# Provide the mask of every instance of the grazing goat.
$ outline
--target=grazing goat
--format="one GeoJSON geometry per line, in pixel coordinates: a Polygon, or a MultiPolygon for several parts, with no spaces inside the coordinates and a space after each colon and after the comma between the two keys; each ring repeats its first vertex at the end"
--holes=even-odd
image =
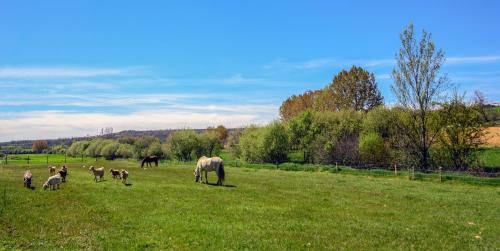
{"type": "Polygon", "coordinates": [[[122,182],[125,184],[127,184],[127,179],[129,175],[128,171],[122,169],[121,172],[122,182]]]}
{"type": "Polygon", "coordinates": [[[49,172],[51,176],[55,175],[56,171],[56,166],[51,166],[47,169],[49,169],[49,172]]]}
{"type": "Polygon", "coordinates": [[[113,178],[116,178],[121,179],[121,175],[119,170],[110,169],[110,173],[111,173],[113,178]]]}
{"type": "Polygon", "coordinates": [[[24,174],[23,178],[24,182],[24,186],[28,188],[31,188],[32,176],[32,172],[31,174],[30,170],[27,170],[24,174]]]}
{"type": "Polygon", "coordinates": [[[59,173],[62,179],[62,182],[65,182],[66,177],[68,173],[67,167],[64,164],[59,171],[59,173]]]}
{"type": "Polygon", "coordinates": [[[45,191],[48,187],[49,188],[55,189],[56,185],[59,190],[59,185],[61,182],[61,176],[59,174],[55,174],[57,175],[51,176],[49,177],[47,181],[43,184],[43,188],[45,191]]]}
{"type": "Polygon", "coordinates": [[[99,180],[101,181],[103,177],[105,172],[104,167],[97,168],[97,169],[93,166],[92,165],[89,169],[89,171],[92,171],[94,175],[94,179],[97,183],[97,178],[99,175],[99,180]]]}

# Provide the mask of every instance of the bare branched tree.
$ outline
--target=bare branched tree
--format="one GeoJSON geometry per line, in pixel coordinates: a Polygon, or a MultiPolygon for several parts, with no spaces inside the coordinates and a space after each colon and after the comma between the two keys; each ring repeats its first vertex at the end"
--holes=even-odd
{"type": "Polygon", "coordinates": [[[440,74],[440,70],[445,58],[444,53],[441,49],[437,50],[431,38],[431,34],[424,31],[418,43],[414,33],[413,24],[411,24],[403,30],[400,36],[402,46],[396,57],[397,63],[397,67],[393,70],[392,75],[394,82],[392,89],[400,105],[410,111],[412,118],[409,126],[408,135],[414,143],[419,164],[421,169],[426,170],[429,166],[429,150],[431,146],[436,139],[439,129],[434,127],[431,117],[433,107],[439,100],[447,83],[447,76],[440,74]]]}

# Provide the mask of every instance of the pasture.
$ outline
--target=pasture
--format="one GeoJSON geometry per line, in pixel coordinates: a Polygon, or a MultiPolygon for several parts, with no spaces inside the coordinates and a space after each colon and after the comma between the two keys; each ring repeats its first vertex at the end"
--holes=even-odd
{"type": "MultiPolygon", "coordinates": [[[[69,177],[59,190],[42,190],[41,185],[48,176],[46,165],[32,165],[34,190],[23,188],[22,175],[27,165],[0,165],[0,249],[91,249],[95,250],[126,249],[218,250],[223,249],[273,250],[296,249],[325,250],[340,249],[360,250],[375,249],[457,250],[498,249],[500,245],[500,188],[496,186],[480,186],[457,182],[443,183],[432,181],[410,181],[403,177],[378,177],[321,172],[291,172],[276,170],[227,167],[225,187],[194,183],[193,164],[163,165],[142,170],[136,161],[98,161],[97,166],[106,166],[105,181],[96,183],[88,170],[75,163],[69,165],[69,177]],[[111,178],[109,168],[129,170],[129,187],[111,178]]],[[[214,173],[209,173],[209,179],[213,184],[216,180],[214,173]]]]}
{"type": "Polygon", "coordinates": [[[482,166],[487,167],[498,170],[500,170],[500,148],[484,148],[479,151],[478,155],[482,166]]]}

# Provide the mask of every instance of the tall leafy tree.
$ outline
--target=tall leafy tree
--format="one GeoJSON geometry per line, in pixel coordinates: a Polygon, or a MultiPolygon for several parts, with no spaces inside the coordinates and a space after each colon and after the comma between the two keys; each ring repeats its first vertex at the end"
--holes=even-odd
{"type": "Polygon", "coordinates": [[[311,91],[311,90],[299,95],[293,95],[283,102],[280,108],[280,112],[281,118],[287,121],[294,117],[300,113],[306,110],[314,110],[316,101],[320,95],[322,91],[318,90],[311,91]]]}
{"type": "Polygon", "coordinates": [[[366,111],[383,103],[383,98],[377,86],[374,75],[360,67],[354,66],[348,71],[344,70],[335,76],[330,84],[324,88],[317,90],[307,91],[300,95],[293,95],[283,102],[280,108],[280,113],[281,117],[284,121],[288,121],[300,113],[307,110],[318,111],[334,111],[351,109],[358,111],[366,111]]]}
{"type": "Polygon", "coordinates": [[[324,109],[329,110],[339,110],[352,109],[358,111],[362,110],[366,111],[383,103],[383,99],[381,94],[377,87],[374,75],[360,67],[356,66],[353,66],[349,71],[343,70],[334,77],[331,84],[327,86],[324,90],[320,100],[324,109]]]}
{"type": "Polygon", "coordinates": [[[392,76],[395,82],[392,86],[392,90],[397,99],[399,104],[410,111],[412,119],[411,118],[407,136],[411,137],[411,142],[414,142],[416,149],[416,153],[420,168],[426,170],[429,166],[429,150],[439,132],[439,128],[432,126],[433,122],[432,109],[434,105],[440,98],[447,81],[446,75],[440,74],[440,70],[445,58],[444,53],[441,49],[436,50],[435,45],[431,38],[431,34],[424,31],[419,41],[415,38],[413,24],[410,25],[404,29],[400,35],[402,45],[396,57],[397,67],[393,69],[392,76]]]}

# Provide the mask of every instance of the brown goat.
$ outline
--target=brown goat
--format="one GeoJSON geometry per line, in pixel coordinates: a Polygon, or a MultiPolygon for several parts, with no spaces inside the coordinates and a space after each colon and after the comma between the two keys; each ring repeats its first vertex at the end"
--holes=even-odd
{"type": "Polygon", "coordinates": [[[119,170],[110,169],[110,173],[111,173],[113,178],[116,178],[121,179],[121,175],[119,170]]]}

